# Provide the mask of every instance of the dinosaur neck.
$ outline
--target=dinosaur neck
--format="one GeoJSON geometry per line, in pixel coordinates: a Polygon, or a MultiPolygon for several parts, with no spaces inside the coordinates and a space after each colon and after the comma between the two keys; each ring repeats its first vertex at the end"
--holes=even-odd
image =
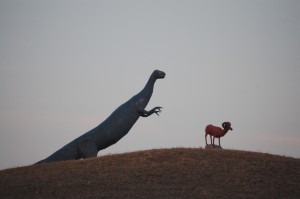
{"type": "Polygon", "coordinates": [[[154,85],[156,81],[156,78],[154,76],[154,72],[150,77],[148,81],[143,90],[148,91],[149,92],[150,90],[152,94],[154,86],[154,85]]]}
{"type": "Polygon", "coordinates": [[[152,74],[149,79],[145,86],[139,94],[137,95],[139,99],[143,98],[144,102],[143,104],[143,108],[145,108],[147,105],[152,95],[154,87],[154,83],[156,82],[156,78],[155,78],[154,74],[152,74]]]}

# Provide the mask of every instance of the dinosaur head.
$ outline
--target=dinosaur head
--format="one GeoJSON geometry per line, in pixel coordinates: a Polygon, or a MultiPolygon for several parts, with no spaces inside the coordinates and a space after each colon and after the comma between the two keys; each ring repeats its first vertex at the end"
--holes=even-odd
{"type": "Polygon", "coordinates": [[[166,75],[163,71],[156,70],[152,73],[154,73],[156,79],[161,79],[165,78],[165,74],[166,75]]]}

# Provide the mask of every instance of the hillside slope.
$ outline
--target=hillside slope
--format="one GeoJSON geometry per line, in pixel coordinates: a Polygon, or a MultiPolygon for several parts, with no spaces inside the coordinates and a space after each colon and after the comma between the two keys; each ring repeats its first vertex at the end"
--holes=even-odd
{"type": "Polygon", "coordinates": [[[106,156],[84,160],[69,161],[40,165],[36,165],[4,170],[0,171],[0,198],[7,198],[300,198],[300,159],[260,153],[230,150],[191,148],[176,148],[174,149],[160,149],[113,155],[106,156]]]}

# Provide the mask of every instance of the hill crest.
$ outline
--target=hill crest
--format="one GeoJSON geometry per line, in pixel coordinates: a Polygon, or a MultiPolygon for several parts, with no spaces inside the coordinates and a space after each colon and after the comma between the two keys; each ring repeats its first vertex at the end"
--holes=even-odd
{"type": "Polygon", "coordinates": [[[0,195],[6,198],[47,198],[51,197],[58,198],[209,198],[213,197],[220,198],[300,198],[300,159],[263,153],[220,149],[184,148],[174,148],[172,149],[156,149],[120,154],[108,155],[84,160],[68,161],[9,169],[0,171],[0,195]]]}

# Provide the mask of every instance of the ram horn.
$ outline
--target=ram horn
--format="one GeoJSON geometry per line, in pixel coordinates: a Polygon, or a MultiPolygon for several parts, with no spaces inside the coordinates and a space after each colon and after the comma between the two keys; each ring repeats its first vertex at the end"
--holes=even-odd
{"type": "Polygon", "coordinates": [[[225,128],[226,124],[226,122],[223,122],[222,125],[223,128],[225,128]]]}

